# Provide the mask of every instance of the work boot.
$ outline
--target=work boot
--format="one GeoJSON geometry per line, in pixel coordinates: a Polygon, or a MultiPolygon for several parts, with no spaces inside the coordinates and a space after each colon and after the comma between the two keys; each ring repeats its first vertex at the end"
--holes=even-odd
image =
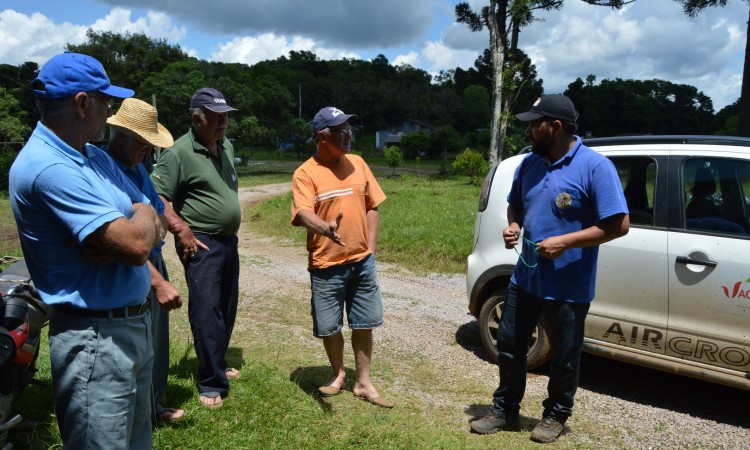
{"type": "Polygon", "coordinates": [[[479,434],[492,434],[502,430],[511,431],[518,431],[520,428],[520,422],[519,418],[509,419],[495,414],[491,412],[489,412],[481,419],[472,422],[470,425],[472,431],[479,434]]]}
{"type": "Polygon", "coordinates": [[[560,420],[552,416],[545,417],[536,425],[531,434],[531,440],[540,443],[551,443],[557,440],[562,435],[570,431],[569,427],[565,426],[565,419],[560,420]]]}

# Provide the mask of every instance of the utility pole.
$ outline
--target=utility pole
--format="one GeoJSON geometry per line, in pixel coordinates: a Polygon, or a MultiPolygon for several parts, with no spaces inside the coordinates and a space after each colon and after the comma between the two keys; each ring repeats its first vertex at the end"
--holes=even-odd
{"type": "Polygon", "coordinates": [[[301,89],[301,85],[302,84],[298,83],[298,109],[299,107],[298,112],[299,118],[302,118],[302,102],[301,89]]]}

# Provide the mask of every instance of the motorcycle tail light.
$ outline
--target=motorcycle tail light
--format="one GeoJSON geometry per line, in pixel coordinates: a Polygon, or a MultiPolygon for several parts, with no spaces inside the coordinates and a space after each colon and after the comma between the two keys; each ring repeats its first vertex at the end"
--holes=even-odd
{"type": "Polygon", "coordinates": [[[30,353],[26,345],[29,334],[29,329],[28,322],[25,321],[15,329],[9,331],[14,340],[16,351],[15,355],[12,359],[13,362],[26,363],[33,361],[33,352],[30,353]]]}

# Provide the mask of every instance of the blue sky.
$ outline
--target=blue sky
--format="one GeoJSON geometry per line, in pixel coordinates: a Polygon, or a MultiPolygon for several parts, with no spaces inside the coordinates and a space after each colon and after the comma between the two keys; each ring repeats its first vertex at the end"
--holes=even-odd
{"type": "MultiPolygon", "coordinates": [[[[356,58],[371,59],[382,52],[393,65],[409,64],[434,74],[459,67],[468,68],[488,45],[488,31],[472,33],[464,25],[454,23],[453,9],[457,2],[444,0],[257,0],[242,2],[232,0],[161,0],[4,0],[0,10],[0,63],[17,65],[29,60],[42,64],[50,57],[62,51],[65,43],[84,43],[86,30],[141,33],[179,45],[188,53],[201,59],[252,64],[285,55],[291,50],[312,52],[322,59],[356,58]]],[[[749,6],[742,0],[729,0],[725,8],[708,8],[695,19],[686,18],[675,0],[639,0],[620,11],[588,5],[578,0],[567,0],[562,10],[537,15],[541,20],[521,31],[520,47],[532,58],[547,93],[562,92],[573,80],[593,74],[598,79],[661,79],[694,86],[712,98],[716,111],[739,98],[749,6]]],[[[488,2],[469,0],[476,9],[488,2]]]]}

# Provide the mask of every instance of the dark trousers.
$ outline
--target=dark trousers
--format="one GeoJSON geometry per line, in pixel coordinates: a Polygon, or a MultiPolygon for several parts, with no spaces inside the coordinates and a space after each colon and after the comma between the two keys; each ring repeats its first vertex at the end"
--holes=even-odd
{"type": "Polygon", "coordinates": [[[578,385],[581,349],[583,342],[585,320],[590,303],[575,303],[542,299],[520,290],[515,284],[511,283],[507,290],[497,337],[499,353],[498,360],[500,376],[500,384],[494,394],[492,412],[507,418],[517,418],[526,385],[527,357],[528,346],[534,329],[544,315],[551,327],[550,338],[553,354],[548,385],[548,398],[543,402],[544,410],[543,417],[552,416],[564,422],[572,413],[574,398],[578,385]]]}
{"type": "MultiPolygon", "coordinates": [[[[208,251],[199,248],[197,253],[191,260],[184,264],[186,281],[189,293],[188,312],[197,357],[199,365],[197,386],[200,393],[217,393],[223,396],[228,395],[229,385],[225,371],[228,367],[225,358],[235,321],[238,301],[239,262],[236,236],[220,236],[194,233],[196,238],[208,247],[208,251]]],[[[182,250],[178,243],[176,247],[179,255],[182,250]]]]}

